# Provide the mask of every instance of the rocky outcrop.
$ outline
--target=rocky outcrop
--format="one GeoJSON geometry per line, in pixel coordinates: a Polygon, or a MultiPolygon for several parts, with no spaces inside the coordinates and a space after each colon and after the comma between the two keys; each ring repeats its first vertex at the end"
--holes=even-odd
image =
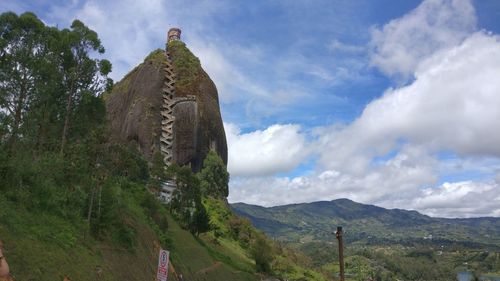
{"type": "Polygon", "coordinates": [[[215,85],[206,73],[201,67],[199,60],[179,41],[174,41],[169,43],[167,51],[159,50],[153,52],[139,65],[114,86],[113,90],[105,96],[111,137],[112,140],[136,146],[149,160],[155,152],[161,151],[166,164],[175,163],[182,165],[190,165],[193,171],[200,171],[205,155],[211,150],[215,150],[227,165],[227,145],[219,107],[218,95],[215,85]]]}

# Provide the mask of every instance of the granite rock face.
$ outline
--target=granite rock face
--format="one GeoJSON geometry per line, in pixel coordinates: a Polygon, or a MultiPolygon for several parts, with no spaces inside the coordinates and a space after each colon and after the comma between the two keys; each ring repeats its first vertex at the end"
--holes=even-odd
{"type": "MultiPolygon", "coordinates": [[[[202,168],[203,161],[210,150],[215,150],[227,166],[227,144],[220,111],[217,88],[206,72],[202,69],[198,59],[190,52],[182,42],[177,41],[169,43],[168,48],[171,57],[176,79],[175,88],[175,96],[179,98],[191,96],[196,97],[196,101],[178,103],[174,108],[173,113],[175,120],[173,126],[173,142],[172,146],[173,162],[182,165],[190,165],[195,173],[202,168]]],[[[163,50],[155,50],[144,61],[115,85],[112,91],[105,96],[111,139],[129,145],[136,145],[146,158],[151,159],[152,155],[160,150],[160,140],[162,116],[162,86],[165,80],[164,65],[167,59],[163,50]]]]}

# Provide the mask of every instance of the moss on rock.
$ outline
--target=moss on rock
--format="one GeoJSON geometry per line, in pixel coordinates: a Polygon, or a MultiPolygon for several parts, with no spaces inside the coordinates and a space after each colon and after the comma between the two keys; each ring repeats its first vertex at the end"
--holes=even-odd
{"type": "Polygon", "coordinates": [[[183,42],[179,41],[171,41],[168,45],[168,49],[171,54],[174,68],[176,73],[176,92],[179,95],[185,95],[192,91],[192,87],[194,82],[198,79],[200,75],[201,65],[199,59],[189,50],[183,42]]]}

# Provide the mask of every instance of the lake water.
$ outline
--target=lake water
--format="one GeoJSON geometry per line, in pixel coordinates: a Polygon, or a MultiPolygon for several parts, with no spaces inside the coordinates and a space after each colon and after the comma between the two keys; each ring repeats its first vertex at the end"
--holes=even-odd
{"type": "Polygon", "coordinates": [[[461,272],[457,273],[457,280],[460,281],[471,281],[473,279],[473,275],[469,272],[461,272]]]}
{"type": "MultiPolygon", "coordinates": [[[[461,272],[457,273],[457,280],[460,281],[471,281],[473,280],[473,276],[471,272],[463,271],[465,272],[461,272]]],[[[500,281],[500,276],[491,277],[489,276],[483,276],[479,277],[479,280],[484,281],[500,281]]]]}
{"type": "Polygon", "coordinates": [[[484,281],[488,280],[489,281],[500,281],[500,276],[496,276],[492,277],[488,276],[483,276],[479,278],[481,281],[485,280],[484,281]]]}

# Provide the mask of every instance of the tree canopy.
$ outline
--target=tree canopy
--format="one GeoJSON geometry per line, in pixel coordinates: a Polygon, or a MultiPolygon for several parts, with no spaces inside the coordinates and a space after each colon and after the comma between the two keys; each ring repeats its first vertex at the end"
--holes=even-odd
{"type": "Polygon", "coordinates": [[[229,193],[228,187],[229,179],[229,175],[222,159],[218,155],[215,151],[210,151],[207,155],[203,163],[203,167],[199,174],[200,183],[201,191],[204,196],[210,196],[215,198],[219,198],[226,199],[229,193]]]}
{"type": "Polygon", "coordinates": [[[60,30],[46,25],[32,13],[25,13],[18,16],[14,12],[0,14],[0,141],[7,143],[10,151],[20,142],[35,148],[52,150],[57,149],[63,152],[68,140],[77,140],[90,133],[104,118],[105,111],[103,103],[96,99],[102,92],[112,86],[112,80],[107,77],[112,68],[111,63],[104,59],[93,58],[93,54],[104,54],[104,49],[97,34],[78,20],[74,20],[70,28],[60,30]]]}
{"type": "Polygon", "coordinates": [[[97,234],[112,221],[117,221],[119,214],[114,197],[118,191],[107,182],[114,176],[124,176],[134,182],[147,179],[147,166],[127,148],[108,144],[105,133],[105,105],[100,95],[112,86],[112,80],[107,77],[112,68],[110,61],[96,58],[105,52],[97,33],[76,19],[68,29],[47,26],[33,13],[16,14],[12,12],[0,14],[0,193],[9,199],[39,211],[45,211],[79,220],[85,218],[93,231],[97,234]],[[123,169],[116,169],[121,164],[123,169]]]}

